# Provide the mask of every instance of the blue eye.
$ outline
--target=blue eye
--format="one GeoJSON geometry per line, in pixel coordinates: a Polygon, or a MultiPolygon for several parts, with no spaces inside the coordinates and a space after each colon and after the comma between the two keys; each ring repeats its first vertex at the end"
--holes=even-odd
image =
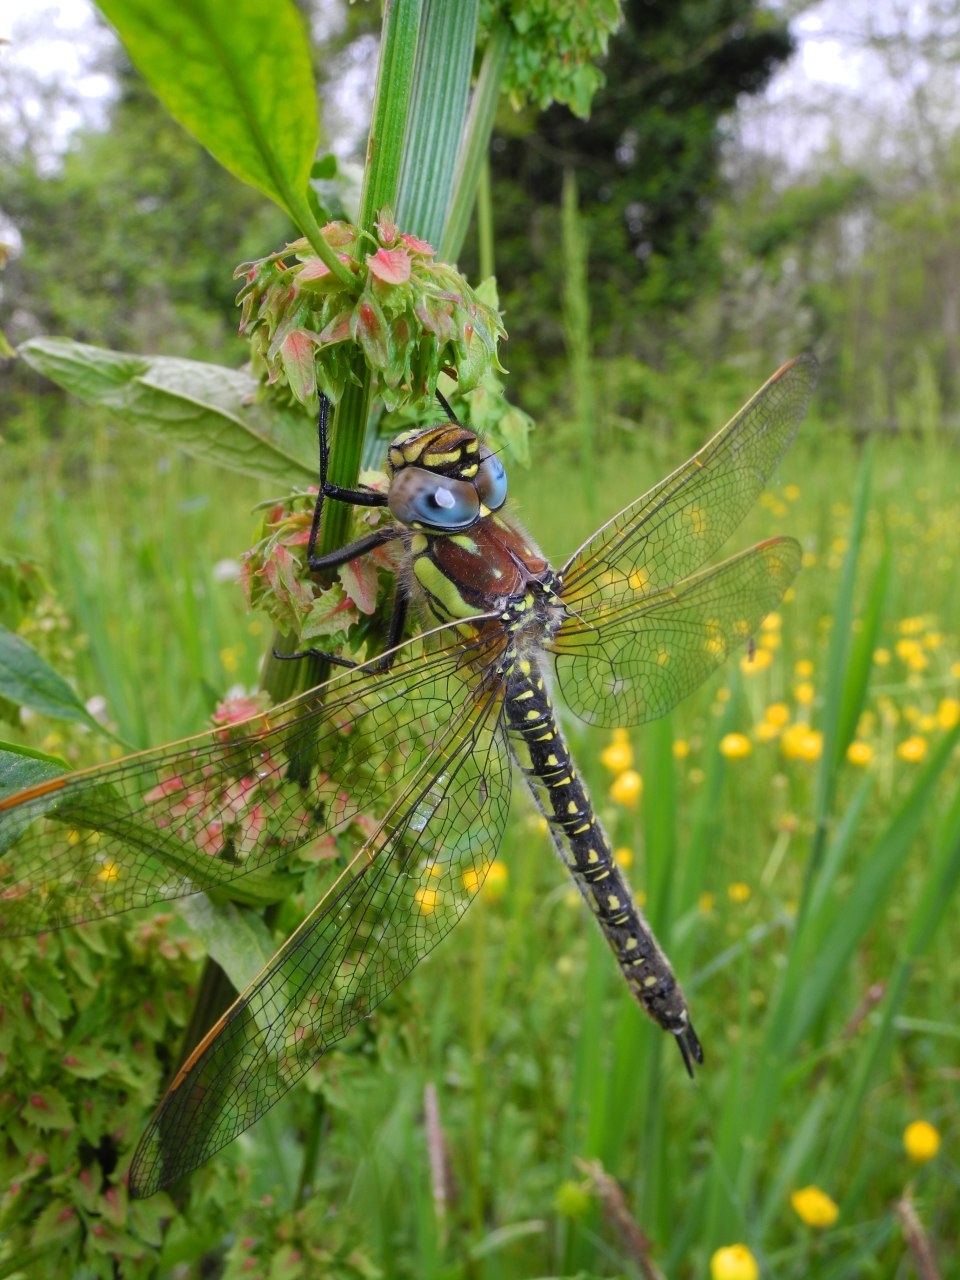
{"type": "Polygon", "coordinates": [[[482,502],[493,511],[499,509],[506,500],[507,490],[507,477],[505,469],[498,455],[489,455],[480,465],[475,481],[476,488],[482,502]]]}
{"type": "Polygon", "coordinates": [[[422,522],[450,528],[458,527],[475,519],[480,512],[476,494],[470,486],[459,482],[441,481],[426,488],[414,498],[412,505],[422,522]]]}
{"type": "Polygon", "coordinates": [[[388,502],[391,511],[404,524],[411,525],[416,523],[439,529],[463,529],[475,523],[480,518],[480,500],[472,484],[444,477],[419,468],[409,467],[398,472],[391,486],[388,502]]]}

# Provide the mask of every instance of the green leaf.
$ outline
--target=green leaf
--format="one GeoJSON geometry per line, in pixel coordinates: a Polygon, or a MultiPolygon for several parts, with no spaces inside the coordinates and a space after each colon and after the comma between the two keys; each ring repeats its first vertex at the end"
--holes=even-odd
{"type": "Polygon", "coordinates": [[[224,971],[237,991],[243,991],[271,959],[275,950],[267,927],[259,917],[230,903],[215,906],[206,895],[200,894],[181,902],[179,912],[188,925],[203,943],[208,953],[224,971]]]}
{"type": "MultiPolygon", "coordinates": [[[[817,826],[800,913],[802,923],[808,890],[821,859],[838,775],[837,762],[847,744],[842,742],[843,733],[852,733],[866,690],[872,658],[872,647],[865,649],[862,642],[856,652],[856,663],[852,663],[854,602],[858,563],[865,532],[871,492],[873,450],[868,446],[859,468],[850,533],[835,604],[827,664],[827,678],[822,719],[823,748],[817,780],[815,811],[817,826]]],[[[872,632],[878,627],[886,585],[886,571],[882,565],[875,578],[870,603],[870,619],[865,631],[872,632]]]]}
{"type": "Polygon", "coordinates": [[[501,22],[494,30],[486,47],[466,120],[451,201],[440,256],[447,261],[456,261],[459,257],[466,235],[474,205],[482,167],[487,155],[510,42],[510,30],[507,22],[501,22]]]}
{"type": "Polygon", "coordinates": [[[21,1118],[32,1127],[43,1130],[54,1129],[62,1131],[72,1130],[75,1126],[76,1122],[70,1106],[65,1097],[53,1088],[45,1086],[30,1094],[21,1109],[21,1118]]]}
{"type": "Polygon", "coordinates": [[[19,349],[23,359],[32,367],[88,404],[106,407],[146,433],[157,436],[196,457],[228,469],[287,485],[316,481],[315,430],[301,411],[256,402],[257,380],[247,372],[180,358],[134,356],[60,338],[41,338],[28,341],[19,349]]]}
{"type": "Polygon", "coordinates": [[[81,722],[99,731],[101,727],[89,714],[72,689],[20,636],[0,625],[0,696],[19,705],[57,719],[81,722]]]}
{"type": "Polygon", "coordinates": [[[0,797],[14,794],[19,791],[46,781],[67,771],[69,765],[57,757],[15,744],[0,740],[0,797]]]}
{"type": "Polygon", "coordinates": [[[960,793],[957,792],[930,851],[928,870],[919,899],[910,916],[904,948],[887,987],[879,1019],[873,1022],[868,1043],[860,1050],[853,1074],[848,1072],[843,1093],[843,1106],[831,1125],[829,1147],[820,1167],[833,1172],[848,1155],[863,1121],[865,1103],[880,1067],[889,1056],[896,1020],[908,996],[915,963],[928,950],[955,897],[960,878],[960,793]]]}
{"type": "Polygon", "coordinates": [[[226,169],[273,199],[298,220],[306,201],[307,185],[318,142],[317,103],[308,44],[300,14],[289,0],[193,0],[189,3],[159,4],[152,0],[101,0],[99,7],[118,32],[131,59],[169,111],[226,169]]]}
{"type": "Polygon", "coordinates": [[[889,548],[885,547],[881,560],[870,586],[865,603],[859,618],[859,629],[851,636],[846,665],[846,673],[841,692],[841,703],[835,742],[834,769],[844,760],[846,751],[855,736],[858,723],[866,701],[875,648],[878,644],[890,574],[890,561],[889,548]]]}
{"type": "Polygon", "coordinates": [[[782,1040],[782,1051],[785,1057],[795,1048],[827,1004],[860,940],[876,921],[909,852],[931,802],[932,795],[960,738],[960,725],[942,737],[919,774],[913,787],[871,849],[841,912],[817,948],[817,953],[807,970],[782,1040]]]}

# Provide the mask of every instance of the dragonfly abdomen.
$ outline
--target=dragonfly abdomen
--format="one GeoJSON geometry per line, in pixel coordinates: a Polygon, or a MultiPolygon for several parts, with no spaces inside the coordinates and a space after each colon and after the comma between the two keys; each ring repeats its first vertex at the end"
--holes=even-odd
{"type": "Polygon", "coordinates": [[[553,712],[542,674],[534,661],[518,661],[507,681],[506,714],[513,744],[536,801],[548,824],[555,847],[598,923],[635,998],[650,1018],[675,1036],[688,1069],[703,1060],[702,1049],[690,1023],[686,1001],[667,958],[634,899],[632,891],[614,857],[613,846],[595,812],[585,784],[577,770],[553,712]]]}

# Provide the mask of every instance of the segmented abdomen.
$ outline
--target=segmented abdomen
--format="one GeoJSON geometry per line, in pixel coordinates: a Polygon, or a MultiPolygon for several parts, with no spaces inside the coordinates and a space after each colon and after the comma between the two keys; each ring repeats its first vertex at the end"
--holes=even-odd
{"type": "Polygon", "coordinates": [[[635,902],[629,886],[615,859],[611,842],[594,811],[587,789],[575,766],[555,718],[540,670],[534,662],[518,660],[509,676],[506,691],[506,713],[513,746],[538,805],[547,820],[555,846],[599,924],[636,999],[651,1019],[676,1036],[689,1070],[692,1061],[702,1061],[702,1051],[691,1026],[684,996],[664,953],[635,902]]]}

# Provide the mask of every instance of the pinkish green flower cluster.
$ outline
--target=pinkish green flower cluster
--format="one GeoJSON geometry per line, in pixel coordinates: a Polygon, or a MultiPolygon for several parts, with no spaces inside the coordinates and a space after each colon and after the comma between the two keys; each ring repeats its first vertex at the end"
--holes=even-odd
{"type": "MultiPolygon", "coordinates": [[[[282,633],[296,636],[299,644],[333,650],[350,644],[352,628],[373,616],[385,592],[394,590],[399,557],[395,545],[379,548],[338,568],[335,581],[325,587],[316,582],[306,566],[306,553],[317,490],[309,490],[265,508],[259,540],[244,556],[242,580],[250,609],[265,611],[282,633]]],[[[356,513],[356,536],[360,536],[390,517],[384,508],[361,508],[356,513]]],[[[387,480],[381,473],[366,473],[362,478],[367,487],[383,488],[387,480]]]]}
{"type": "Polygon", "coordinates": [[[297,240],[280,252],[239,267],[235,275],[246,277],[237,299],[242,307],[241,332],[250,335],[254,367],[268,386],[287,389],[290,396],[315,412],[319,390],[336,403],[348,382],[358,383],[356,346],[375,375],[376,392],[390,408],[421,403],[430,397],[441,369],[454,373],[463,392],[477,386],[487,372],[500,368],[496,346],[505,333],[498,311],[480,297],[454,267],[436,261],[434,249],[425,241],[399,231],[390,213],[383,211],[372,236],[345,222],[330,222],[321,230],[326,242],[350,271],[350,282],[342,281],[311,249],[306,240],[297,240]]]}

